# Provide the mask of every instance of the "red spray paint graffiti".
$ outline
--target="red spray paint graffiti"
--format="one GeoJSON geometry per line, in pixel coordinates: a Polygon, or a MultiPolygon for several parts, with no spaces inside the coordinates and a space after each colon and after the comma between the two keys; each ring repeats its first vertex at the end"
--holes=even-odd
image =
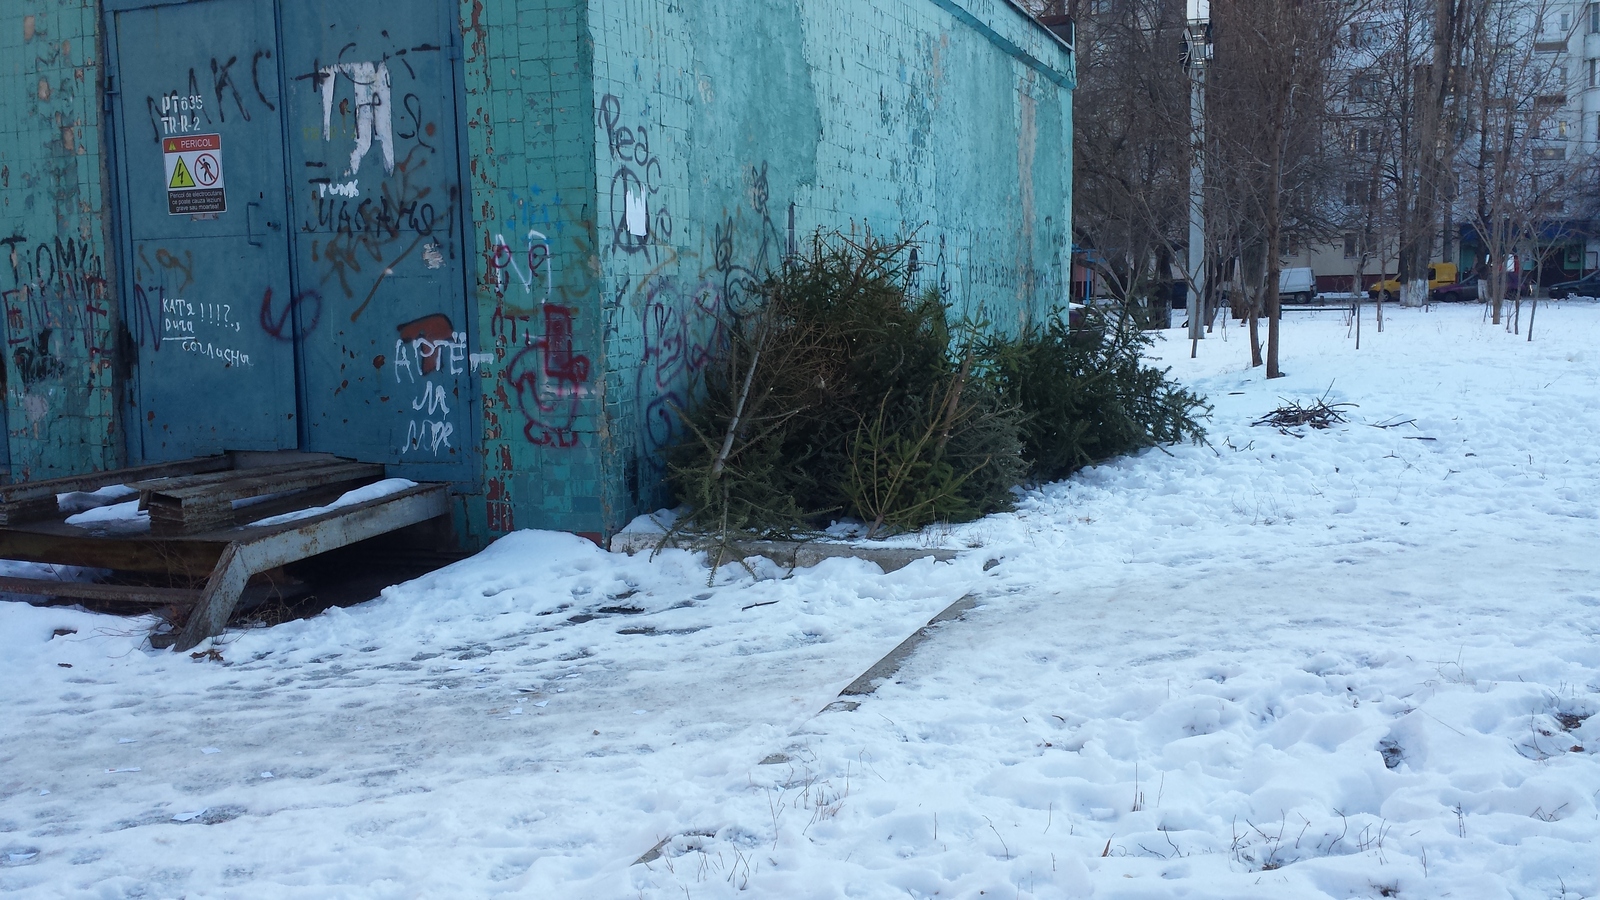
{"type": "Polygon", "coordinates": [[[447,316],[435,313],[397,326],[401,341],[416,348],[416,354],[421,376],[431,375],[440,369],[442,355],[440,349],[456,340],[453,324],[447,316]]]}
{"type": "Polygon", "coordinates": [[[591,366],[589,357],[573,353],[573,313],[568,307],[547,304],[544,308],[544,336],[533,340],[510,362],[506,378],[515,391],[517,405],[526,420],[524,436],[536,445],[570,448],[577,445],[579,438],[574,429],[591,366]]]}

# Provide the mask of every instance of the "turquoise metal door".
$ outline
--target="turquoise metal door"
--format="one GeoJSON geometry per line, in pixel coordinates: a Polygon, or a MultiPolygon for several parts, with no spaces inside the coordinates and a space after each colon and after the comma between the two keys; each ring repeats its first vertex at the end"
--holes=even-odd
{"type": "Polygon", "coordinates": [[[138,422],[135,455],[153,461],[233,449],[304,448],[382,464],[417,479],[471,481],[479,411],[467,303],[470,263],[465,252],[454,5],[446,0],[105,0],[113,37],[113,85],[126,302],[123,318],[132,357],[130,412],[138,422]]]}
{"type": "Polygon", "coordinates": [[[130,441],[134,455],[155,462],[235,449],[267,450],[297,447],[294,331],[271,311],[292,301],[278,62],[272,5],[251,0],[202,0],[164,5],[107,0],[115,74],[109,98],[115,121],[124,288],[122,316],[130,357],[130,441]]]}
{"type": "Polygon", "coordinates": [[[301,298],[301,395],[307,448],[387,463],[400,473],[429,480],[467,479],[477,405],[468,335],[462,196],[450,3],[433,0],[320,0],[316,3],[284,3],[281,7],[297,296],[301,298]]]}

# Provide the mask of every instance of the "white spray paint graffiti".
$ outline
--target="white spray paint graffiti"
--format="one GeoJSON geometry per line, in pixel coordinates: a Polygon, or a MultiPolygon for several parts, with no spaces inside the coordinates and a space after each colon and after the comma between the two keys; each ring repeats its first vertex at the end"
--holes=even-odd
{"type": "Polygon", "coordinates": [[[526,240],[527,246],[522,265],[517,261],[518,254],[509,245],[503,235],[496,234],[490,261],[497,295],[503,296],[507,282],[506,270],[514,274],[528,296],[535,295],[535,283],[541,283],[540,298],[546,300],[551,296],[553,264],[547,236],[535,230],[529,230],[526,240]]]}
{"type": "Polygon", "coordinates": [[[405,443],[398,449],[401,454],[426,451],[435,456],[450,449],[455,426],[448,419],[452,412],[445,387],[428,377],[434,374],[456,376],[464,374],[469,359],[478,355],[469,353],[466,333],[453,331],[449,339],[432,339],[420,337],[409,340],[397,339],[395,350],[395,372],[397,382],[403,384],[421,383],[421,394],[411,402],[411,409],[419,416],[408,421],[405,443]]]}
{"type": "Polygon", "coordinates": [[[346,175],[353,176],[359,173],[361,163],[376,141],[381,148],[386,175],[393,173],[395,161],[391,108],[391,79],[386,63],[354,62],[326,66],[320,70],[323,107],[323,140],[331,140],[332,120],[338,76],[342,74],[353,83],[356,141],[346,175]]]}
{"type": "Polygon", "coordinates": [[[359,196],[359,180],[353,179],[351,181],[339,184],[319,184],[320,196],[325,197],[331,195],[352,198],[359,196]]]}

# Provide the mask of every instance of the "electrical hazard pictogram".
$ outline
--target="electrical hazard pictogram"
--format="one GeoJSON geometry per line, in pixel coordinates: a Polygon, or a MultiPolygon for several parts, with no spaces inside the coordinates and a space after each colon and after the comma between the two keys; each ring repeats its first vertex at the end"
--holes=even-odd
{"type": "Polygon", "coordinates": [[[221,139],[219,133],[166,138],[162,141],[169,210],[171,215],[211,216],[226,211],[225,185],[221,139]]]}
{"type": "Polygon", "coordinates": [[[192,188],[197,186],[188,169],[183,158],[179,157],[169,183],[169,190],[192,188]]]}

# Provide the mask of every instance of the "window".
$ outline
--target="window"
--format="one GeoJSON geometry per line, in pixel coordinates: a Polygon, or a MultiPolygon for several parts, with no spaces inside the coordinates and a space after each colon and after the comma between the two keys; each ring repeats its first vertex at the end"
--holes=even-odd
{"type": "Polygon", "coordinates": [[[1571,24],[1571,17],[1569,12],[1562,12],[1559,17],[1559,29],[1562,34],[1566,33],[1570,30],[1571,24]]]}
{"type": "MultiPolygon", "coordinates": [[[[1587,86],[1591,88],[1600,86],[1600,82],[1597,82],[1597,76],[1600,76],[1600,68],[1596,68],[1600,60],[1594,59],[1587,60],[1588,70],[1588,75],[1587,86]]],[[[1600,4],[1593,4],[1596,6],[1600,6],[1600,4]]]]}
{"type": "Polygon", "coordinates": [[[1345,259],[1355,259],[1358,255],[1358,239],[1356,234],[1352,232],[1348,232],[1343,235],[1343,255],[1345,259]]]}
{"type": "Polygon", "coordinates": [[[1355,206],[1374,203],[1376,199],[1376,187],[1375,183],[1358,180],[1347,180],[1344,184],[1345,205],[1350,206],[1355,206]]]}
{"type": "Polygon", "coordinates": [[[1355,100],[1377,100],[1381,94],[1377,78],[1370,74],[1358,74],[1351,77],[1349,84],[1349,93],[1351,98],[1355,100]]]}
{"type": "Polygon", "coordinates": [[[1565,119],[1563,119],[1558,122],[1558,137],[1564,139],[1568,137],[1569,131],[1569,122],[1565,119]]]}
{"type": "Polygon", "coordinates": [[[1376,142],[1374,138],[1374,132],[1369,129],[1358,129],[1350,133],[1348,144],[1350,152],[1357,153],[1370,153],[1376,149],[1376,142]]]}
{"type": "Polygon", "coordinates": [[[1600,2],[1592,2],[1588,4],[1588,31],[1592,34],[1600,34],[1600,2]]]}

